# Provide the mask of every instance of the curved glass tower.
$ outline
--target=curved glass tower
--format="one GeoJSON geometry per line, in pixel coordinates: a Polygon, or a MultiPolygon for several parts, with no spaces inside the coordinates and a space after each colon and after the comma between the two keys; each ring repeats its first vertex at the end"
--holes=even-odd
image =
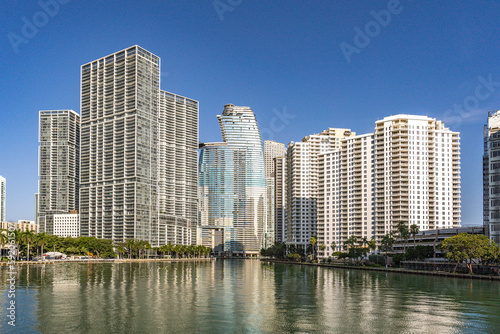
{"type": "Polygon", "coordinates": [[[202,230],[202,243],[217,251],[251,253],[259,252],[264,242],[264,233],[266,225],[266,187],[264,165],[264,157],[261,136],[255,115],[249,107],[240,107],[229,104],[225,106],[223,114],[217,116],[219,121],[223,139],[223,143],[209,143],[202,145],[199,163],[199,184],[200,218],[202,230]]]}

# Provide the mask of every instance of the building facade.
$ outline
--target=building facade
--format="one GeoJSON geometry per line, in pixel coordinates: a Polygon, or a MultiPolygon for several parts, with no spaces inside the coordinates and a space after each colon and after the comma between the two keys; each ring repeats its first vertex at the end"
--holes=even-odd
{"type": "Polygon", "coordinates": [[[4,222],[6,219],[6,180],[4,177],[0,176],[0,222],[4,222]]]}
{"type": "Polygon", "coordinates": [[[79,173],[80,141],[80,117],[74,110],[44,110],[39,112],[39,176],[38,215],[37,220],[40,225],[40,231],[50,234],[54,234],[54,222],[53,218],[55,214],[66,214],[73,210],[77,210],[79,205],[79,173]]]}
{"type": "Polygon", "coordinates": [[[286,156],[283,156],[274,158],[274,164],[275,168],[274,177],[274,193],[275,229],[275,242],[286,242],[286,202],[287,198],[286,185],[287,180],[286,177],[286,171],[287,161],[286,156]]]}
{"type": "Polygon", "coordinates": [[[160,240],[165,240],[165,243],[180,244],[196,244],[198,232],[198,209],[197,202],[198,176],[197,172],[198,164],[198,101],[160,90],[159,132],[160,136],[159,147],[159,198],[160,226],[160,240]]]}
{"type": "Polygon", "coordinates": [[[484,128],[484,144],[483,167],[483,221],[486,233],[495,243],[500,244],[500,111],[493,111],[488,113],[488,121],[484,128]]]}
{"type": "Polygon", "coordinates": [[[319,255],[326,257],[331,256],[334,250],[330,246],[333,241],[337,245],[336,250],[342,250],[345,241],[352,235],[360,239],[374,239],[378,241],[386,234],[394,230],[397,223],[402,221],[410,225],[416,224],[421,231],[459,227],[461,222],[460,203],[460,142],[459,133],[446,128],[442,122],[425,116],[398,115],[388,117],[376,122],[374,133],[343,139],[340,150],[328,152],[320,156],[319,216],[318,223],[318,243],[328,246],[319,255]]]}
{"type": "Polygon", "coordinates": [[[202,144],[199,163],[199,201],[202,244],[217,248],[224,252],[243,253],[247,254],[258,253],[265,243],[266,219],[266,184],[264,164],[264,155],[261,136],[255,115],[249,107],[240,107],[229,104],[224,107],[222,115],[217,116],[219,121],[223,139],[221,143],[202,144]],[[215,243],[213,238],[217,238],[219,243],[215,243]]]}
{"type": "Polygon", "coordinates": [[[77,238],[80,234],[80,225],[79,214],[75,213],[70,214],[60,214],[54,215],[54,233],[52,234],[62,237],[70,237],[77,238]]]}
{"type": "Polygon", "coordinates": [[[267,227],[265,233],[265,243],[264,247],[267,248],[273,245],[276,240],[275,233],[275,217],[276,213],[275,196],[275,163],[274,158],[286,155],[286,149],[285,144],[269,140],[264,140],[264,159],[267,194],[267,227]]]}
{"type": "Polygon", "coordinates": [[[18,220],[18,222],[8,222],[4,221],[0,223],[0,228],[4,230],[12,229],[21,231],[26,232],[26,231],[30,231],[34,233],[39,233],[39,225],[34,222],[35,221],[25,220],[18,220]]]}
{"type": "Polygon", "coordinates": [[[196,174],[196,156],[198,132],[198,105],[196,101],[160,90],[160,58],[137,45],[83,65],[81,69],[81,112],[82,116],[81,145],[81,158],[80,226],[82,235],[121,241],[129,239],[145,240],[156,246],[171,242],[177,244],[189,244],[193,242],[192,230],[196,223],[195,202],[197,181],[196,174]]]}
{"type": "Polygon", "coordinates": [[[350,129],[330,128],[318,134],[314,134],[303,138],[301,142],[292,142],[288,145],[287,160],[287,182],[286,243],[290,245],[305,247],[310,243],[310,237],[317,237],[318,215],[317,209],[318,201],[319,157],[321,153],[339,149],[343,138],[350,137],[355,135],[350,129]]]}

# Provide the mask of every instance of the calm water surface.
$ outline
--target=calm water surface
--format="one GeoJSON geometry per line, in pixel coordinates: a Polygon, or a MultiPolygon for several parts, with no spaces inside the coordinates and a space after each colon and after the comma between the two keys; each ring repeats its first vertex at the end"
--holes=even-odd
{"type": "Polygon", "coordinates": [[[16,286],[16,328],[7,325],[7,267],[0,268],[2,304],[0,333],[253,333],[288,333],[292,332],[343,333],[500,333],[500,282],[444,278],[277,264],[263,264],[255,260],[219,260],[215,262],[167,263],[68,264],[20,266],[16,286]]]}

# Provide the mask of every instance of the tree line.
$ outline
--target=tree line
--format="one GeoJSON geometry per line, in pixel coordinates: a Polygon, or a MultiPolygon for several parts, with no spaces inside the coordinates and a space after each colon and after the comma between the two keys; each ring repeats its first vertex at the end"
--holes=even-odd
{"type": "MultiPolygon", "coordinates": [[[[337,245],[333,241],[330,246],[334,256],[340,259],[347,259],[357,264],[371,252],[377,249],[383,253],[386,264],[389,253],[394,253],[394,246],[397,239],[402,240],[403,252],[394,254],[394,259],[397,264],[404,260],[423,260],[435,256],[434,247],[417,245],[415,236],[420,232],[417,224],[408,225],[401,221],[396,224],[395,229],[381,238],[378,243],[374,239],[360,238],[352,235],[344,242],[343,251],[336,251],[337,245]],[[408,245],[409,236],[413,236],[413,245],[408,245]]],[[[455,236],[443,240],[437,247],[446,259],[456,264],[455,271],[460,263],[465,263],[471,274],[473,273],[473,264],[500,264],[500,247],[486,236],[473,234],[461,233],[455,236]]],[[[312,237],[309,244],[305,247],[296,246],[278,242],[266,249],[261,249],[261,255],[278,259],[301,260],[308,257],[312,262],[316,262],[317,239],[312,237]]],[[[318,249],[323,250],[328,246],[321,244],[318,249]]],[[[377,259],[377,263],[382,262],[377,259]]]]}
{"type": "Polygon", "coordinates": [[[46,252],[59,252],[67,255],[86,256],[91,256],[101,258],[114,258],[119,257],[132,259],[133,258],[157,257],[174,256],[177,258],[182,257],[197,257],[208,256],[211,252],[211,248],[200,245],[174,245],[170,244],[157,247],[152,247],[149,242],[141,240],[131,239],[124,242],[114,242],[108,239],[101,239],[93,237],[62,237],[45,233],[36,233],[32,231],[22,231],[18,230],[12,231],[4,230],[0,230],[0,244],[7,245],[10,239],[14,240],[18,250],[17,255],[18,260],[22,257],[29,259],[41,256],[46,252]]]}

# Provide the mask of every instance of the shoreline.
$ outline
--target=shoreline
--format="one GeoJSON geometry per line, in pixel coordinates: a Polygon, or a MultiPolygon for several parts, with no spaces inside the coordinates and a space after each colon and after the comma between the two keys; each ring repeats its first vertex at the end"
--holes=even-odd
{"type": "MultiPolygon", "coordinates": [[[[214,261],[217,259],[215,258],[167,258],[163,259],[101,259],[79,260],[55,260],[33,261],[16,261],[13,265],[25,265],[34,264],[32,265],[41,264],[52,264],[75,263],[81,264],[94,263],[122,263],[145,262],[181,262],[204,261],[214,261]]],[[[1,261],[0,265],[5,266],[9,265],[9,261],[1,261]]]]}
{"type": "Polygon", "coordinates": [[[278,260],[270,259],[261,259],[261,262],[277,263],[282,264],[288,264],[301,265],[322,267],[329,268],[348,269],[361,270],[376,271],[406,274],[424,275],[431,276],[435,276],[455,278],[472,279],[478,279],[494,281],[500,281],[500,276],[476,275],[465,274],[457,273],[453,273],[438,271],[437,272],[431,271],[415,270],[400,268],[391,269],[382,267],[371,267],[353,266],[332,264],[322,263],[315,263],[295,262],[278,260]]]}

